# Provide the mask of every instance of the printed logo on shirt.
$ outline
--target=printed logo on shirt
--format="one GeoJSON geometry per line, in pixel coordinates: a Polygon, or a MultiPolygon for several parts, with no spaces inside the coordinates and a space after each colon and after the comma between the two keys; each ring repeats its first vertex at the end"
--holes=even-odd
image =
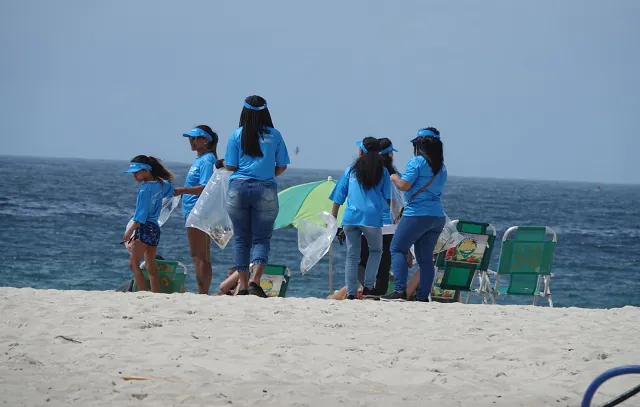
{"type": "Polygon", "coordinates": [[[192,166],[189,171],[189,173],[195,173],[197,171],[198,167],[196,166],[192,166]]]}

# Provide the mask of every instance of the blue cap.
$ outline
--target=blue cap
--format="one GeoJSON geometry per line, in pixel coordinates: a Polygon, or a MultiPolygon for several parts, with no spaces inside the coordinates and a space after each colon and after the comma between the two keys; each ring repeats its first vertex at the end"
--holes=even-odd
{"type": "Polygon", "coordinates": [[[380,150],[380,155],[389,154],[387,153],[394,152],[398,152],[398,150],[393,147],[395,146],[391,145],[389,147],[381,151],[380,150]]]}
{"type": "Polygon", "coordinates": [[[440,139],[440,136],[431,130],[426,129],[422,129],[417,132],[417,136],[413,138],[410,142],[415,142],[418,138],[423,137],[432,137],[440,139]]]}
{"type": "Polygon", "coordinates": [[[207,139],[208,141],[212,142],[213,140],[212,136],[205,131],[199,128],[195,127],[191,129],[190,133],[186,134],[183,134],[184,137],[203,137],[207,139]]]}
{"type": "Polygon", "coordinates": [[[259,111],[267,108],[267,104],[265,100],[265,104],[263,106],[257,107],[251,105],[245,101],[244,103],[244,107],[250,110],[259,111]]]}
{"type": "Polygon", "coordinates": [[[147,170],[151,171],[153,169],[150,165],[142,163],[136,162],[132,162],[131,161],[129,169],[124,173],[135,173],[142,170],[147,170]]]}
{"type": "Polygon", "coordinates": [[[368,152],[368,151],[366,147],[364,145],[362,141],[358,141],[357,143],[356,141],[356,146],[358,146],[366,155],[368,152]]]}

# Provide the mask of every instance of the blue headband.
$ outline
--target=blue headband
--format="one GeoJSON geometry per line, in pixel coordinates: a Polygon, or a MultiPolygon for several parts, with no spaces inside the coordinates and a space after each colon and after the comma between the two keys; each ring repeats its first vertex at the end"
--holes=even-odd
{"type": "Polygon", "coordinates": [[[387,148],[381,151],[380,150],[380,155],[388,154],[389,153],[393,151],[394,152],[399,152],[392,146],[394,145],[392,145],[387,148]]]}
{"type": "Polygon", "coordinates": [[[245,101],[244,103],[244,107],[250,110],[257,111],[259,111],[267,108],[267,105],[266,100],[264,105],[259,107],[255,107],[251,105],[245,101]]]}
{"type": "Polygon", "coordinates": [[[418,131],[417,136],[420,137],[434,137],[439,139],[440,137],[441,136],[437,134],[431,130],[427,129],[422,129],[418,131]]]}
{"type": "Polygon", "coordinates": [[[212,142],[213,140],[212,136],[205,131],[199,128],[195,127],[189,132],[191,133],[186,133],[182,135],[185,137],[203,137],[207,139],[208,141],[212,142]]]}
{"type": "Polygon", "coordinates": [[[367,154],[368,152],[367,148],[364,145],[362,141],[358,141],[357,143],[356,141],[356,146],[358,146],[363,152],[363,153],[367,154]]]}

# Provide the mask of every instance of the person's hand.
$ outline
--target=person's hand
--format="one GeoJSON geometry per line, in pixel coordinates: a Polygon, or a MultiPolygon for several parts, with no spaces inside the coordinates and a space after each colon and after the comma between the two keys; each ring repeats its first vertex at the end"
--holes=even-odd
{"type": "Polygon", "coordinates": [[[343,228],[342,229],[341,227],[337,229],[336,236],[337,239],[339,244],[342,245],[343,245],[346,238],[343,228]]]}
{"type": "Polygon", "coordinates": [[[174,195],[172,196],[180,196],[184,194],[184,188],[182,187],[176,187],[174,190],[174,195]]]}
{"type": "Polygon", "coordinates": [[[127,230],[123,236],[123,242],[128,243],[130,242],[133,237],[133,235],[135,231],[131,231],[127,230]]]}

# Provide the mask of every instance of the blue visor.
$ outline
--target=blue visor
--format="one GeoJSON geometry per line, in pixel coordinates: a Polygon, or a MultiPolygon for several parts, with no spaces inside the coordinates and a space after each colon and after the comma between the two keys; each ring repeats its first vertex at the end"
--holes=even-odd
{"type": "Polygon", "coordinates": [[[366,147],[364,146],[362,141],[358,141],[357,143],[356,141],[356,146],[358,146],[366,155],[368,152],[368,151],[366,147]]]}
{"type": "Polygon", "coordinates": [[[205,131],[201,129],[197,128],[192,128],[189,134],[183,134],[184,137],[203,137],[207,139],[208,141],[212,142],[213,140],[212,136],[210,135],[205,131]]]}
{"type": "Polygon", "coordinates": [[[440,139],[440,136],[431,130],[426,129],[422,129],[417,132],[417,136],[410,141],[413,142],[417,140],[418,138],[423,137],[432,137],[440,139]]]}
{"type": "Polygon", "coordinates": [[[135,173],[142,170],[147,170],[151,171],[153,169],[150,165],[142,163],[136,162],[132,162],[131,161],[129,169],[124,173],[135,173]]]}
{"type": "Polygon", "coordinates": [[[395,146],[392,145],[387,148],[381,151],[380,150],[380,155],[388,154],[389,153],[394,152],[398,152],[398,150],[393,147],[395,146]]]}

